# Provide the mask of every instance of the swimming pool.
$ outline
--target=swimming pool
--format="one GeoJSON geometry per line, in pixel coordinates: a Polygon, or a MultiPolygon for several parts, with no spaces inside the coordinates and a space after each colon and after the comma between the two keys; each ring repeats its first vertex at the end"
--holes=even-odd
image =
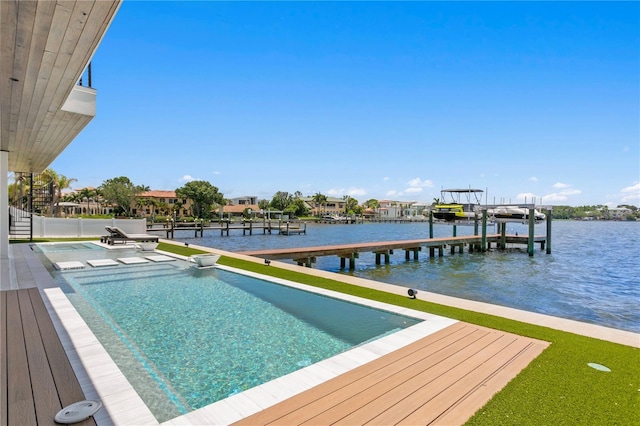
{"type": "MultiPolygon", "coordinates": [[[[167,262],[117,266],[66,271],[49,270],[55,279],[159,421],[167,420],[282,376],[372,340],[418,323],[420,320],[217,269],[199,270],[180,260],[167,262]]],[[[114,259],[139,256],[139,251],[129,249],[103,250],[97,257],[95,249],[74,250],[71,258],[65,251],[43,250],[50,262],[66,261],[72,258],[83,262],[100,257],[114,259]]]]}

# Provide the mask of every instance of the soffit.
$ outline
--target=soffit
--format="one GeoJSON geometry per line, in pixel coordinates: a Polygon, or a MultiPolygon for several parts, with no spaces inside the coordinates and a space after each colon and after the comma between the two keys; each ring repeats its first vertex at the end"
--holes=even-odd
{"type": "Polygon", "coordinates": [[[50,1],[0,0],[0,150],[8,151],[9,170],[24,172],[40,172],[50,165],[53,161],[91,120],[92,116],[63,111],[62,106],[81,76],[120,6],[122,0],[70,1],[50,1]]]}

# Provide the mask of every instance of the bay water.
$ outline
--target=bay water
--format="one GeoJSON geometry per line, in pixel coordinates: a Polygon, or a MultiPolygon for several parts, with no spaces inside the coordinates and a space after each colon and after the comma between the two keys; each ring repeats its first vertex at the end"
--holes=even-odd
{"type": "MultiPolygon", "coordinates": [[[[640,332],[640,222],[588,221],[558,221],[552,221],[551,253],[548,254],[537,245],[534,256],[529,256],[525,245],[511,245],[505,250],[498,250],[494,247],[489,252],[459,253],[452,254],[446,249],[443,257],[430,258],[427,249],[420,252],[417,261],[411,256],[408,262],[402,249],[391,255],[389,264],[375,265],[375,254],[362,252],[356,262],[355,270],[341,269],[339,257],[334,256],[318,257],[314,268],[456,297],[489,303],[636,332],[640,332]]],[[[322,224],[308,223],[306,234],[285,236],[277,234],[265,235],[260,230],[251,235],[242,235],[242,231],[231,231],[229,236],[221,236],[219,231],[207,230],[201,238],[193,238],[193,231],[176,231],[175,240],[235,252],[254,250],[429,238],[429,222],[402,223],[322,224]]],[[[434,225],[434,237],[453,236],[453,225],[434,225]]],[[[528,235],[528,226],[518,223],[508,223],[507,232],[528,235]]],[[[473,235],[473,226],[456,226],[456,235],[473,235]]],[[[535,235],[546,235],[546,224],[542,223],[535,226],[535,235]]],[[[489,226],[488,233],[496,232],[493,226],[489,226]]]]}

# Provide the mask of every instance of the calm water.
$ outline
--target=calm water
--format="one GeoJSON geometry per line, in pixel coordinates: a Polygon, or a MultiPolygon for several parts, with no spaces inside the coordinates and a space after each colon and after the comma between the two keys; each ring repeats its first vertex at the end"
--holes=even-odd
{"type": "MultiPolygon", "coordinates": [[[[340,270],[339,258],[331,256],[318,258],[315,268],[332,271],[457,297],[517,308],[640,333],[640,222],[600,222],[554,221],[552,225],[552,254],[547,254],[537,246],[534,257],[528,256],[525,245],[503,251],[494,250],[486,253],[468,253],[451,255],[447,250],[443,258],[429,259],[427,251],[420,252],[419,260],[405,261],[404,251],[396,251],[388,265],[375,265],[374,254],[363,253],[356,261],[356,271],[340,270]]],[[[192,232],[175,233],[178,240],[231,251],[310,246],[361,242],[429,238],[429,226],[427,222],[406,224],[308,225],[306,235],[281,236],[256,234],[243,236],[239,230],[224,237],[214,231],[205,232],[205,238],[193,238],[192,232]]],[[[435,237],[452,235],[452,227],[447,225],[435,225],[434,230],[435,237]]],[[[525,235],[529,232],[525,225],[514,223],[508,225],[507,232],[525,235]]],[[[457,235],[473,235],[473,227],[458,226],[457,235]]],[[[545,235],[546,227],[544,223],[536,226],[536,235],[545,235]]]]}

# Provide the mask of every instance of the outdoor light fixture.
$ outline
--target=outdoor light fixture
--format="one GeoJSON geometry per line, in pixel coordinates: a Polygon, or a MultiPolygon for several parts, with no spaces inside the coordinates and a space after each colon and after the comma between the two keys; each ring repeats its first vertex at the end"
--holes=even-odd
{"type": "Polygon", "coordinates": [[[408,294],[411,298],[415,299],[418,292],[416,289],[410,289],[408,290],[408,294]]]}
{"type": "Polygon", "coordinates": [[[265,259],[264,262],[266,266],[269,266],[271,262],[269,259],[265,259]]]}

